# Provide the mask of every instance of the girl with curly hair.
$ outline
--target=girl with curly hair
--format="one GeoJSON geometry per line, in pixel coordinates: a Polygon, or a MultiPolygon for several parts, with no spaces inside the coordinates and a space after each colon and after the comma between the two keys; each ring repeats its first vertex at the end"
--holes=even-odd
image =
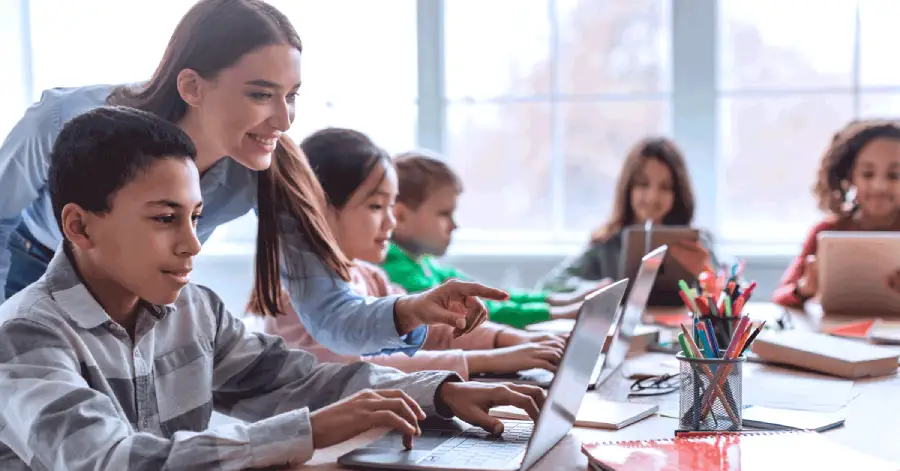
{"type": "MultiPolygon", "coordinates": [[[[818,272],[816,258],[818,233],[825,231],[900,231],[900,145],[900,123],[886,120],[856,120],[835,134],[829,147],[822,159],[813,191],[820,209],[826,213],[826,218],[812,228],[803,245],[802,251],[788,267],[773,298],[775,302],[788,307],[799,307],[818,293],[818,272]]],[[[899,272],[889,276],[885,283],[900,292],[900,276],[899,272]]]]}

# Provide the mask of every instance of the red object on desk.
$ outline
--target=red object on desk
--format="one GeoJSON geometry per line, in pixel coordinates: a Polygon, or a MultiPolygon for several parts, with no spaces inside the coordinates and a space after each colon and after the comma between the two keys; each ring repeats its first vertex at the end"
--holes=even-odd
{"type": "Polygon", "coordinates": [[[865,339],[869,338],[870,333],[875,324],[875,319],[869,319],[867,320],[858,321],[823,329],[824,332],[832,335],[844,337],[865,339]]]}
{"type": "Polygon", "coordinates": [[[582,446],[582,450],[592,464],[603,470],[624,471],[747,471],[856,470],[877,471],[898,470],[897,466],[843,446],[811,431],[786,431],[782,432],[724,433],[670,439],[603,443],[587,443],[582,446]]]}
{"type": "Polygon", "coordinates": [[[692,318],[686,313],[649,314],[648,312],[647,319],[648,319],[647,323],[669,327],[678,327],[683,324],[690,325],[692,322],[692,318]]]}

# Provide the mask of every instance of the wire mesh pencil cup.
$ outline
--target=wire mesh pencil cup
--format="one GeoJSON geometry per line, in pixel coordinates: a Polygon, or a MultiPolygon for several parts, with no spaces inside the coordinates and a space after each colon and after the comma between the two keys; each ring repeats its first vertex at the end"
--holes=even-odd
{"type": "Polygon", "coordinates": [[[741,356],[735,359],[688,358],[679,352],[676,356],[679,362],[680,370],[679,431],[738,431],[742,429],[742,368],[747,357],[741,356]]]}

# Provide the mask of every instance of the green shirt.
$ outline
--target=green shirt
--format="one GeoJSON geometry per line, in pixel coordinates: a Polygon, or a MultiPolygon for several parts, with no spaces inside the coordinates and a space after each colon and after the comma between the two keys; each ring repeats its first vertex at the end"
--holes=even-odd
{"type": "MultiPolygon", "coordinates": [[[[391,242],[383,267],[391,281],[401,286],[411,293],[421,292],[439,285],[448,279],[472,280],[469,276],[451,267],[443,267],[431,255],[424,255],[415,259],[391,242]]],[[[498,301],[484,300],[492,321],[516,327],[523,327],[534,323],[550,320],[550,308],[546,301],[547,293],[530,291],[511,291],[509,301],[498,301]]]]}

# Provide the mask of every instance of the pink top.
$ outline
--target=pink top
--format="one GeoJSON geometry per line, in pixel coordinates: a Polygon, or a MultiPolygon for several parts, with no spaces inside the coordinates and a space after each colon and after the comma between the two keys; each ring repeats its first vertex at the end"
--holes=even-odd
{"type": "MultiPolygon", "coordinates": [[[[384,354],[363,357],[340,355],[329,350],[313,339],[301,323],[297,314],[291,308],[288,302],[288,313],[275,318],[266,317],[264,331],[270,334],[281,336],[290,347],[302,349],[314,354],[320,362],[332,362],[349,363],[362,360],[399,369],[405,372],[428,370],[443,370],[454,371],[467,380],[469,379],[468,365],[463,350],[493,349],[496,336],[505,328],[497,324],[486,322],[468,334],[457,339],[453,338],[453,328],[449,326],[430,326],[423,347],[412,358],[404,353],[384,354]]],[[[351,273],[351,286],[362,296],[382,297],[395,294],[405,294],[402,288],[390,283],[381,268],[367,262],[355,261],[351,273]]]]}

